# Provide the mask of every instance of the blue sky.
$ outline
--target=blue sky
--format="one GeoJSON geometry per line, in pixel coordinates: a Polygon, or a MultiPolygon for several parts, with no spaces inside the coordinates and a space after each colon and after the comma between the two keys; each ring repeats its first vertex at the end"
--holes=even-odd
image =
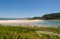
{"type": "Polygon", "coordinates": [[[0,0],[0,17],[7,18],[21,18],[28,17],[41,16],[45,14],[55,13],[56,12],[60,12],[60,0],[0,0]]]}

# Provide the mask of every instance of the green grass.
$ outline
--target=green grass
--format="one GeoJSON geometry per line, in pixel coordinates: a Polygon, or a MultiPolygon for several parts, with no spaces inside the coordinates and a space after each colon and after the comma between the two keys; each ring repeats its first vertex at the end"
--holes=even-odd
{"type": "Polygon", "coordinates": [[[0,39],[50,39],[50,38],[53,39],[59,39],[60,37],[56,36],[49,35],[43,34],[39,34],[41,35],[43,36],[39,36],[35,31],[45,31],[54,32],[60,34],[60,28],[56,28],[46,27],[37,27],[25,26],[12,26],[0,25],[0,39]],[[51,38],[51,37],[52,37],[53,38],[51,38]]]}

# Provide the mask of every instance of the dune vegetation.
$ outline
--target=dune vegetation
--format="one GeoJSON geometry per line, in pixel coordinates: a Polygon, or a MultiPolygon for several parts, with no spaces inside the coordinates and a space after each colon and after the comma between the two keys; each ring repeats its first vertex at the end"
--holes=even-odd
{"type": "Polygon", "coordinates": [[[32,26],[8,26],[8,25],[0,25],[0,39],[60,39],[60,28],[51,28],[51,27],[36,27],[36,26],[35,27],[32,27],[32,26]],[[53,32],[53,33],[59,34],[59,35],[49,34],[48,32],[50,32],[50,33],[53,32]],[[42,33],[42,32],[45,32],[45,33],[42,33]],[[39,31],[39,32],[38,31],[39,31]],[[41,31],[41,32],[40,32],[41,31]],[[47,33],[47,34],[46,33],[47,33]]]}

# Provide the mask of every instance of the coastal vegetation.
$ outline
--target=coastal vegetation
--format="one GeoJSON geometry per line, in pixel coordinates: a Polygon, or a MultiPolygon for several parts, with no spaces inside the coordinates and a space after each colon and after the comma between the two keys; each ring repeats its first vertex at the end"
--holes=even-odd
{"type": "Polygon", "coordinates": [[[29,18],[27,19],[34,19],[32,20],[36,19],[45,20],[60,20],[60,13],[54,13],[50,14],[46,14],[41,17],[37,17],[29,18]]]}
{"type": "Polygon", "coordinates": [[[42,18],[46,20],[53,20],[51,19],[55,20],[53,19],[57,20],[60,20],[60,13],[51,13],[53,14],[49,14],[43,15],[43,17],[42,18]]]}
{"type": "Polygon", "coordinates": [[[34,17],[32,18],[28,18],[28,20],[36,20],[34,19],[42,20],[42,17],[34,17]]]}
{"type": "Polygon", "coordinates": [[[35,19],[40,20],[60,20],[60,12],[58,13],[46,14],[41,17],[36,16],[31,18],[30,17],[28,18],[0,18],[0,20],[37,20],[35,19]]]}
{"type": "Polygon", "coordinates": [[[0,39],[60,39],[60,28],[59,27],[55,28],[51,27],[41,27],[33,26],[35,27],[29,26],[14,26],[4,25],[0,25],[0,39]],[[45,33],[42,33],[43,32],[45,33]],[[50,35],[50,33],[51,33],[51,34],[50,35]],[[54,34],[53,35],[53,33],[54,33],[54,34]]]}

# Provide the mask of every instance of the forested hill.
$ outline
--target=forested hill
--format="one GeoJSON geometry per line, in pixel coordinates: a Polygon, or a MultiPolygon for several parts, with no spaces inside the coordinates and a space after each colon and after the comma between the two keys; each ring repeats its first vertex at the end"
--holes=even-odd
{"type": "Polygon", "coordinates": [[[43,19],[48,20],[53,20],[51,19],[55,20],[53,19],[60,20],[60,13],[54,13],[52,14],[47,14],[42,16],[43,19]]]}
{"type": "Polygon", "coordinates": [[[32,20],[36,20],[34,19],[43,20],[60,20],[60,13],[53,13],[51,14],[46,14],[41,17],[37,17],[27,18],[0,18],[0,20],[27,20],[25,19],[32,20]]]}
{"type": "Polygon", "coordinates": [[[60,13],[54,13],[50,14],[46,14],[41,17],[37,17],[29,18],[27,19],[34,19],[32,20],[37,19],[48,20],[60,20],[60,13]]]}

